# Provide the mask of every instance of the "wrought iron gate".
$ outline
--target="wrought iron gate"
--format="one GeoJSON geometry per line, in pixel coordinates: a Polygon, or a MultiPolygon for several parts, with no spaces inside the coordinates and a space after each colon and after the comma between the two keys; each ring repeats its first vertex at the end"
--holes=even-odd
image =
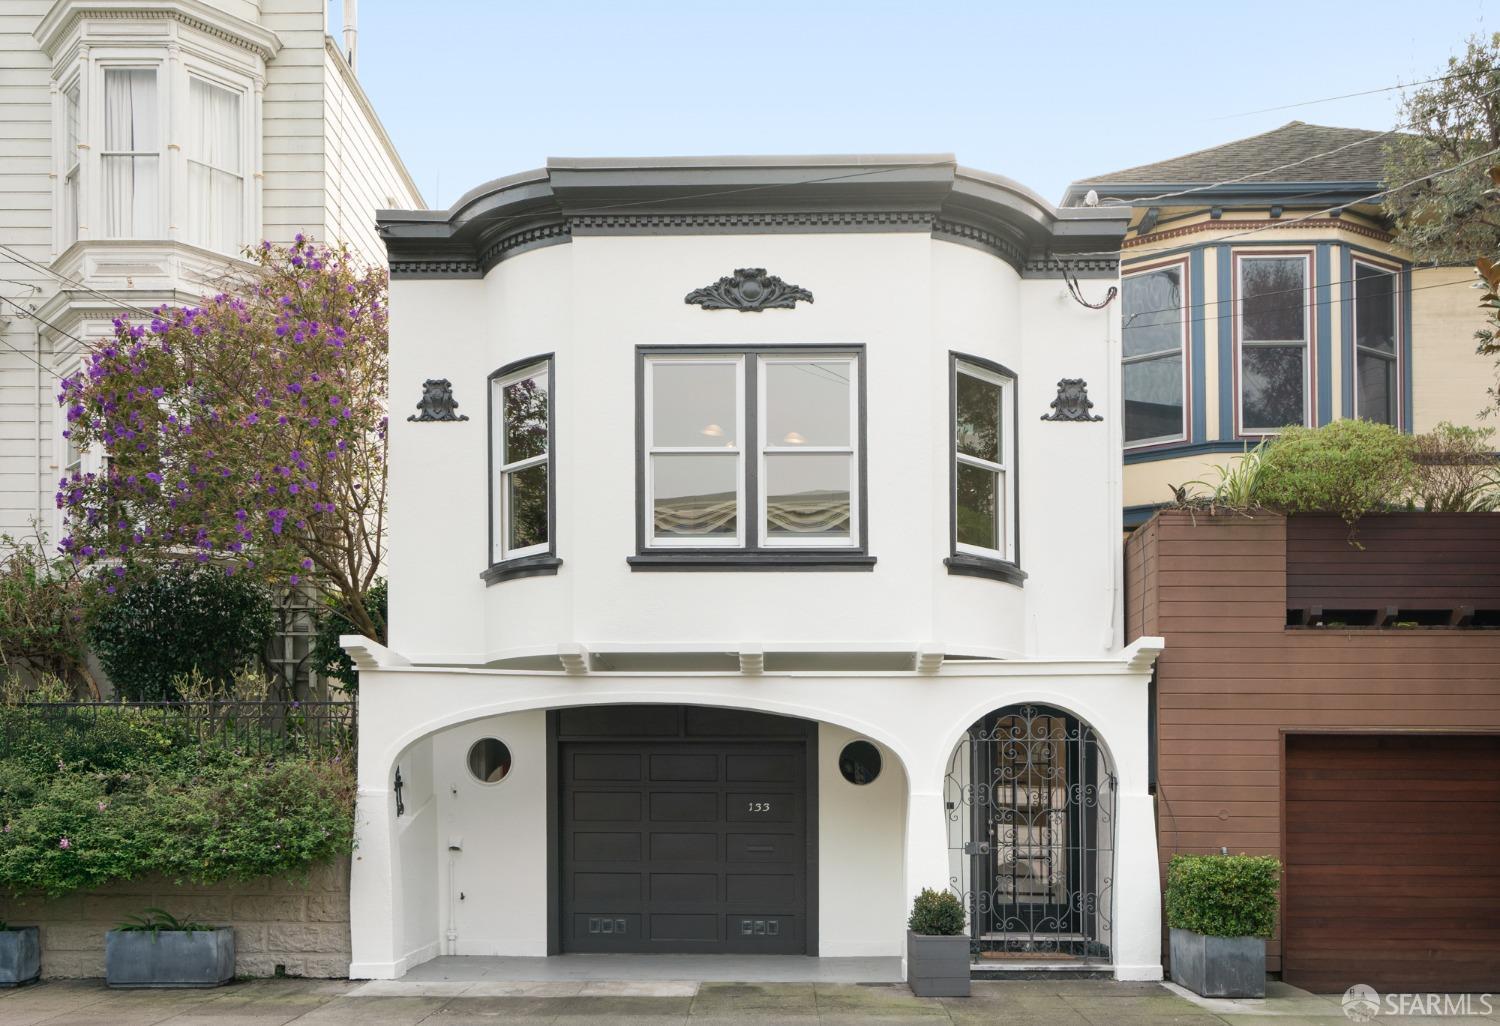
{"type": "Polygon", "coordinates": [[[946,777],[951,886],[966,904],[974,961],[1047,957],[1108,962],[1114,857],[1116,782],[1093,729],[1061,711],[1042,706],[1018,706],[992,713],[973,725],[955,748],[946,777]]]}

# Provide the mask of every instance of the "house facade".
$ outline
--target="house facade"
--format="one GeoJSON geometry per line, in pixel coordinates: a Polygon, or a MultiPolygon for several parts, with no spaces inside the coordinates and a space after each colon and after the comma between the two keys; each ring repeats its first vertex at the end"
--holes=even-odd
{"type": "Polygon", "coordinates": [[[1117,318],[1072,296],[1098,297],[1117,280],[1124,211],[1055,209],[1018,183],[934,157],[561,160],[475,188],[448,210],[381,214],[392,273],[389,647],[346,637],[361,672],[358,846],[352,869],[353,977],[393,978],[433,956],[630,952],[902,956],[910,899],[923,887],[955,890],[966,901],[977,965],[1084,964],[1129,980],[1161,976],[1154,808],[1147,790],[1147,690],[1156,641],[1122,642],[1117,318]]]}
{"type": "Polygon", "coordinates": [[[1125,521],[1132,528],[1173,498],[1173,487],[1194,481],[1216,482],[1216,469],[1288,425],[1320,426],[1334,419],[1360,417],[1423,433],[1443,421],[1481,428],[1481,412],[1493,405],[1494,367],[1474,352],[1473,333],[1483,325],[1469,267],[1418,266],[1394,239],[1378,195],[1386,189],[1383,146],[1392,133],[1291,123],[1272,131],[1168,160],[1081,180],[1069,187],[1064,206],[1095,203],[1131,209],[1131,226],[1123,242],[1121,295],[1125,521]]]}
{"type": "Polygon", "coordinates": [[[68,446],[56,410],[57,381],[78,367],[84,346],[112,335],[112,319],[123,312],[138,316],[161,303],[188,303],[212,290],[228,269],[248,267],[242,250],[261,241],[288,242],[298,233],[347,244],[368,261],[385,259],[373,226],[377,208],[421,206],[420,196],[328,27],[325,0],[13,0],[0,6],[0,50],[6,70],[0,81],[6,139],[0,150],[0,497],[0,533],[28,535],[34,522],[56,535],[55,482],[74,468],[94,469],[94,457],[68,446]]]}
{"type": "Polygon", "coordinates": [[[1500,988],[1500,685],[1495,669],[1500,653],[1500,513],[1413,513],[1370,515],[1359,520],[1356,546],[1341,518],[1174,510],[1155,513],[1126,542],[1126,637],[1165,637],[1154,680],[1152,776],[1163,865],[1178,853],[1242,852],[1277,856],[1284,864],[1277,935],[1268,943],[1268,969],[1297,987],[1334,994],[1360,983],[1382,993],[1493,992],[1500,988]]]}

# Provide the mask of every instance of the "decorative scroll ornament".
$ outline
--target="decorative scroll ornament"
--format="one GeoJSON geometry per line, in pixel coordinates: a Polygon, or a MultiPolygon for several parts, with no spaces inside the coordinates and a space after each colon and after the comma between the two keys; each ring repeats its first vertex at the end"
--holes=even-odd
{"type": "Polygon", "coordinates": [[[1087,385],[1084,378],[1064,378],[1059,381],[1057,396],[1050,404],[1052,413],[1042,415],[1040,419],[1044,421],[1071,422],[1092,422],[1101,421],[1103,416],[1089,413],[1094,405],[1087,395],[1087,385]]]}
{"type": "Polygon", "coordinates": [[[447,379],[427,379],[423,384],[423,395],[417,406],[418,414],[410,415],[407,420],[413,422],[457,422],[470,420],[468,416],[456,413],[458,402],[453,398],[451,382],[447,379]]]}
{"type": "Polygon", "coordinates": [[[685,298],[685,304],[701,306],[704,310],[729,309],[745,312],[754,312],[774,308],[793,309],[797,301],[814,302],[810,291],[787,283],[777,276],[769,275],[764,268],[742,268],[710,285],[691,291],[685,298]]]}

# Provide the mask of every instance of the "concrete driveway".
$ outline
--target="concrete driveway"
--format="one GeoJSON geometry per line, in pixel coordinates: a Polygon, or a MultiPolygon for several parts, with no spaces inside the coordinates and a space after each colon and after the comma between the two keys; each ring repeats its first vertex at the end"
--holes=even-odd
{"type": "MultiPolygon", "coordinates": [[[[354,981],[253,980],[207,991],[110,991],[99,981],[55,981],[0,993],[0,1026],[264,1026],[338,1024],[353,1026],[499,1026],[503,1023],[653,1026],[660,1024],[773,1024],[777,1026],[1004,1024],[1019,1026],[1347,1026],[1338,997],[1315,996],[1276,983],[1264,1002],[1194,1002],[1160,984],[1126,984],[1103,981],[1028,981],[976,983],[971,999],[920,999],[898,984],[766,983],[701,983],[686,981],[407,983],[362,984],[354,981]]],[[[1500,1023],[1500,1008],[1483,1017],[1375,1018],[1374,1023],[1500,1023]]]]}

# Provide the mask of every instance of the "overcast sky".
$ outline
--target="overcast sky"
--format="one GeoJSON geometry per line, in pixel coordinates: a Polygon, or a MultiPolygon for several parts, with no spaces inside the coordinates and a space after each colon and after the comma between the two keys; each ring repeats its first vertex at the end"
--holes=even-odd
{"type": "MultiPolygon", "coordinates": [[[[1500,30],[1499,0],[1368,0],[1358,3],[1209,0],[1096,4],[1084,0],[975,3],[742,0],[727,2],[440,0],[364,0],[359,7],[359,76],[430,207],[445,207],[470,188],[495,177],[539,166],[550,156],[859,153],[955,153],[962,164],[1016,178],[1056,203],[1070,180],[1165,158],[1264,131],[1293,120],[1382,130],[1395,124],[1399,91],[1263,113],[1246,112],[1409,82],[1438,74],[1470,33],[1500,30]]],[[[330,29],[339,36],[342,0],[331,0],[330,29]]]]}

